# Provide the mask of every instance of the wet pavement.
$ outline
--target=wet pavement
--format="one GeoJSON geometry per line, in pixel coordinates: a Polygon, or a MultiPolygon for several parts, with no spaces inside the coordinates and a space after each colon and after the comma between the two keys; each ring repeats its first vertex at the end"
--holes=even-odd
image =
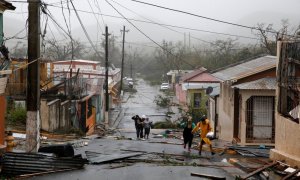
{"type": "Polygon", "coordinates": [[[123,129],[134,129],[134,123],[131,117],[135,115],[140,115],[138,116],[144,115],[148,116],[150,121],[154,123],[158,121],[163,121],[167,118],[166,115],[167,111],[168,113],[168,108],[162,108],[156,105],[154,101],[156,96],[160,94],[161,94],[162,96],[163,92],[159,91],[159,86],[150,86],[147,82],[142,79],[138,79],[136,80],[134,88],[138,91],[135,93],[130,93],[126,92],[123,99],[122,107],[124,111],[124,114],[120,123],[118,127],[118,128],[123,129]]]}
{"type": "MultiPolygon", "coordinates": [[[[198,151],[193,149],[189,152],[183,148],[181,138],[154,138],[154,134],[163,134],[166,130],[152,129],[149,140],[135,140],[135,130],[134,123],[131,117],[137,114],[139,115],[146,114],[152,122],[165,121],[166,116],[164,116],[169,109],[165,108],[160,108],[153,102],[156,95],[161,93],[158,86],[150,86],[143,80],[139,79],[136,84],[137,92],[132,94],[125,94],[122,105],[114,110],[113,114],[115,119],[112,125],[120,129],[116,129],[114,134],[100,138],[95,135],[82,140],[78,144],[84,141],[85,146],[79,146],[75,148],[76,154],[81,154],[86,158],[86,151],[96,154],[98,159],[105,158],[110,158],[123,156],[130,153],[137,152],[144,153],[141,156],[94,165],[95,164],[87,164],[84,169],[72,171],[55,173],[31,178],[32,179],[40,179],[44,180],[53,179],[59,180],[60,179],[94,179],[117,180],[156,180],[203,179],[207,179],[198,177],[191,176],[191,173],[202,173],[225,177],[227,179],[235,179],[235,175],[244,175],[244,172],[227,162],[221,162],[222,157],[217,156],[212,157],[209,152],[203,152],[201,157],[198,156],[198,151]]],[[[178,118],[178,113],[174,114],[173,118],[178,118]]],[[[174,105],[175,112],[177,107],[174,105]]]]}

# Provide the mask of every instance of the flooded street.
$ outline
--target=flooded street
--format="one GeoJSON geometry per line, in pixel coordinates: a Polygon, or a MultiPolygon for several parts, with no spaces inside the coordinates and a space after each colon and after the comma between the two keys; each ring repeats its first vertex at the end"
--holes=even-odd
{"type": "Polygon", "coordinates": [[[142,79],[137,79],[136,83],[134,88],[138,91],[134,93],[125,92],[124,98],[125,97],[123,104],[122,102],[122,107],[124,110],[124,114],[118,127],[122,129],[135,129],[134,125],[134,121],[131,118],[132,116],[137,115],[141,116],[143,114],[150,118],[148,119],[154,123],[158,121],[164,121],[166,118],[166,114],[168,110],[168,108],[162,108],[156,105],[154,101],[156,95],[163,94],[163,93],[159,91],[159,86],[152,86],[142,79]]]}

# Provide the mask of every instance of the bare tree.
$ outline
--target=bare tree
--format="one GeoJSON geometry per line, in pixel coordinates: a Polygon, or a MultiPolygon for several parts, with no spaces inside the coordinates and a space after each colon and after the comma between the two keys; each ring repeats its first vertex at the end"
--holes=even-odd
{"type": "Polygon", "coordinates": [[[81,58],[84,56],[85,52],[85,47],[81,42],[77,40],[73,40],[73,49],[72,46],[72,42],[60,43],[58,43],[55,39],[51,39],[51,40],[46,41],[45,45],[46,47],[46,57],[51,58],[55,60],[62,60],[71,59],[72,57],[77,58],[81,58]]]}
{"type": "Polygon", "coordinates": [[[257,35],[260,39],[260,41],[262,48],[264,48],[268,54],[272,55],[276,55],[277,43],[277,42],[279,39],[284,40],[291,40],[296,38],[298,33],[300,29],[300,24],[298,27],[294,28],[291,27],[288,20],[286,19],[281,21],[281,28],[277,31],[273,28],[273,24],[268,24],[260,23],[256,26],[258,26],[258,32],[256,33],[257,35]]]}

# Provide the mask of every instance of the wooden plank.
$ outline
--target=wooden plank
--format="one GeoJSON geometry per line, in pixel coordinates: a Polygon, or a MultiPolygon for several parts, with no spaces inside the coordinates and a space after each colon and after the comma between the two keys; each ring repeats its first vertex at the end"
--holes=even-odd
{"type": "Polygon", "coordinates": [[[300,169],[295,170],[293,173],[291,173],[289,174],[282,179],[283,180],[287,180],[300,172],[300,169]]]}
{"type": "Polygon", "coordinates": [[[278,164],[278,162],[273,162],[273,163],[263,166],[263,167],[256,170],[252,172],[241,178],[243,180],[244,180],[256,174],[261,172],[262,171],[266,169],[274,166],[278,164]]]}
{"type": "Polygon", "coordinates": [[[1,72],[0,70],[0,75],[5,75],[12,74],[12,70],[2,70],[1,72]]]}
{"type": "Polygon", "coordinates": [[[191,176],[203,177],[211,179],[222,180],[226,180],[226,177],[216,176],[215,175],[203,174],[195,173],[191,173],[191,176]]]}

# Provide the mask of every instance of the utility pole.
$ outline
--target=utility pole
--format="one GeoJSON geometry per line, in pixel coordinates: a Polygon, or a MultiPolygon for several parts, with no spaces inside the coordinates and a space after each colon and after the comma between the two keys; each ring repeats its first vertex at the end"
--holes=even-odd
{"type": "Polygon", "coordinates": [[[106,25],[105,32],[105,128],[107,129],[109,126],[108,112],[109,110],[109,100],[108,83],[108,36],[109,36],[108,32],[108,28],[106,25]]]}
{"type": "Polygon", "coordinates": [[[28,16],[28,63],[32,63],[28,65],[27,86],[27,100],[26,98],[27,106],[26,133],[26,152],[37,152],[40,144],[39,142],[40,132],[40,116],[39,112],[40,100],[40,64],[39,60],[40,56],[40,0],[28,0],[29,5],[28,8],[29,15],[28,16]]]}
{"type": "Polygon", "coordinates": [[[133,78],[133,70],[132,61],[131,64],[130,70],[131,74],[131,78],[133,78]]]}
{"type": "Polygon", "coordinates": [[[127,32],[130,30],[125,30],[125,26],[123,26],[123,30],[120,31],[123,32],[123,36],[122,51],[122,57],[121,72],[121,80],[120,89],[120,93],[122,93],[123,87],[123,82],[124,68],[124,61],[125,51],[124,53],[125,49],[124,51],[125,37],[125,32],[127,32]]]}

